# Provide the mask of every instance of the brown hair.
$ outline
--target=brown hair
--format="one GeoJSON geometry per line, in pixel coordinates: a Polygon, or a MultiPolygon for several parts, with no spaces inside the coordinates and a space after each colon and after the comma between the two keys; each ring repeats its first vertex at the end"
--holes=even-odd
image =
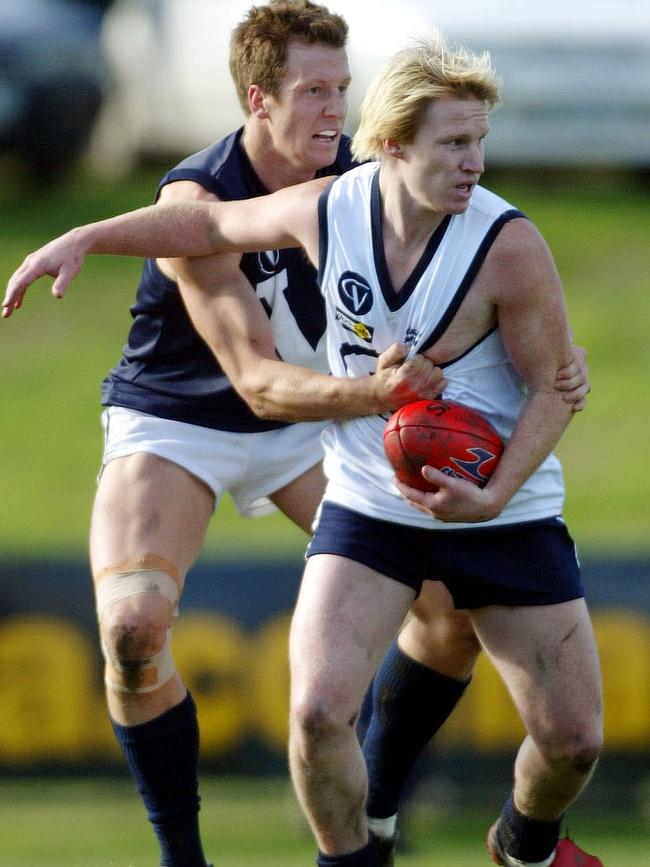
{"type": "Polygon", "coordinates": [[[345,48],[349,26],[342,17],[329,11],[326,7],[306,0],[271,0],[267,5],[251,7],[246,16],[233,30],[230,43],[230,69],[242,108],[246,114],[250,113],[248,102],[248,87],[256,83],[272,96],[278,96],[287,60],[288,46],[292,40],[308,44],[322,44],[335,48],[345,48]]]}

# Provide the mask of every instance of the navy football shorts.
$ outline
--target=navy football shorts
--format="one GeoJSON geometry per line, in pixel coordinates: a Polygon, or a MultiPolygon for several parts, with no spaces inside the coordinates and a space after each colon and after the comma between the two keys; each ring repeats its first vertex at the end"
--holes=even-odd
{"type": "Polygon", "coordinates": [[[575,546],[562,519],[558,517],[507,525],[466,529],[432,530],[389,522],[366,516],[330,502],[323,502],[313,538],[307,548],[306,557],[326,553],[346,557],[411,587],[419,594],[423,580],[440,580],[447,586],[457,609],[478,608],[493,604],[517,606],[556,604],[585,596],[575,546]]]}

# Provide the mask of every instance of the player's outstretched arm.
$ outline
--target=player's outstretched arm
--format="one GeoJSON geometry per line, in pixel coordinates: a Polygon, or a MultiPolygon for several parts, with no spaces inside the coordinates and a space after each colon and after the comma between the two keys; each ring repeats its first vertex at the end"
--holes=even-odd
{"type": "Polygon", "coordinates": [[[151,206],[73,229],[28,256],[9,281],[3,304],[3,317],[8,317],[22,305],[26,291],[33,282],[46,275],[53,277],[52,295],[60,299],[81,268],[86,255],[90,253],[114,254],[156,258],[197,257],[219,252],[248,251],[304,246],[313,262],[317,262],[318,231],[317,204],[318,196],[332,179],[320,179],[252,200],[210,203],[200,202],[183,202],[151,206]]]}
{"type": "Polygon", "coordinates": [[[50,292],[56,298],[62,298],[71,282],[81,270],[86,255],[93,253],[104,253],[137,256],[161,255],[165,252],[174,256],[186,251],[191,255],[200,255],[216,245],[207,228],[210,218],[207,204],[189,203],[183,205],[150,206],[105,220],[75,228],[56,238],[34,252],[30,253],[9,280],[3,303],[3,317],[7,317],[21,307],[27,290],[35,281],[44,276],[55,278],[50,292]]]}
{"type": "Polygon", "coordinates": [[[55,279],[51,289],[52,295],[56,298],[63,298],[67,288],[82,267],[85,254],[82,248],[75,240],[71,232],[56,239],[28,256],[10,278],[3,301],[2,314],[3,318],[8,318],[16,310],[22,306],[27,289],[39,278],[48,275],[55,279]]]}

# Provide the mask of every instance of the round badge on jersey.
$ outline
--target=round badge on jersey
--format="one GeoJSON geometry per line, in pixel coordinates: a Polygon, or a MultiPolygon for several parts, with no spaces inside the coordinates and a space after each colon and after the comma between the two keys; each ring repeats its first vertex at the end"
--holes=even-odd
{"type": "Polygon", "coordinates": [[[338,281],[338,291],[340,299],[347,309],[356,315],[363,315],[369,312],[373,304],[373,296],[372,291],[368,282],[365,278],[357,273],[350,271],[346,271],[340,277],[338,281]]]}

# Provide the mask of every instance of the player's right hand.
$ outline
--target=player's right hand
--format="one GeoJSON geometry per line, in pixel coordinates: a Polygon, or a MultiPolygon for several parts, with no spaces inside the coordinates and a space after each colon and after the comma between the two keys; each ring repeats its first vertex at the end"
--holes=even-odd
{"type": "Polygon", "coordinates": [[[409,346],[395,342],[378,357],[375,379],[377,387],[381,390],[381,395],[387,410],[393,411],[412,401],[433,399],[439,396],[447,384],[441,369],[433,364],[431,360],[420,354],[408,357],[409,346]]]}
{"type": "Polygon", "coordinates": [[[444,522],[474,523],[487,521],[497,516],[504,506],[496,500],[489,485],[481,488],[466,479],[454,478],[429,465],[425,465],[421,471],[426,481],[438,487],[436,491],[425,492],[407,485],[395,477],[395,484],[400,493],[409,504],[421,512],[444,522]]]}
{"type": "Polygon", "coordinates": [[[13,312],[21,307],[27,290],[31,284],[41,277],[48,275],[55,278],[51,289],[52,295],[56,298],[62,298],[68,286],[82,267],[86,250],[85,245],[73,230],[50,242],[41,248],[28,255],[9,280],[2,306],[2,316],[7,319],[13,312]]]}

